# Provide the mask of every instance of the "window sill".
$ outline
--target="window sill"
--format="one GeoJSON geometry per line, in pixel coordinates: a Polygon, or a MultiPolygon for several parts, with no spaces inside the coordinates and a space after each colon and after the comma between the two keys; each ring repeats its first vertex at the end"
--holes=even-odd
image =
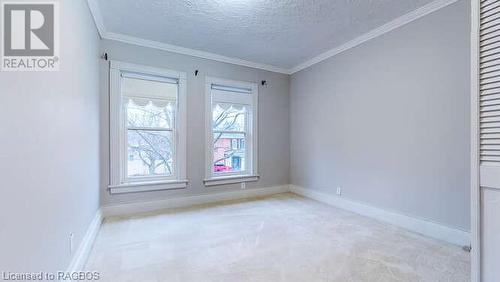
{"type": "Polygon", "coordinates": [[[117,185],[108,186],[108,191],[109,189],[110,194],[117,194],[128,193],[141,192],[156,191],[187,188],[188,180],[173,180],[169,181],[135,182],[125,183],[117,185]]]}
{"type": "Polygon", "coordinates": [[[257,181],[259,179],[259,175],[237,175],[233,176],[228,176],[216,177],[208,179],[205,179],[204,182],[205,186],[211,186],[222,185],[238,183],[247,182],[257,181]]]}

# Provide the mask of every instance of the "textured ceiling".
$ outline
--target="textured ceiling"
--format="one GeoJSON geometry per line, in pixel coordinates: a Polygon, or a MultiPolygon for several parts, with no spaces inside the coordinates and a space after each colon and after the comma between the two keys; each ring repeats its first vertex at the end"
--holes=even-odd
{"type": "Polygon", "coordinates": [[[104,26],[107,31],[141,38],[260,63],[272,65],[283,68],[291,68],[326,51],[342,44],[413,10],[433,1],[431,0],[99,0],[98,4],[102,15],[104,26]]]}

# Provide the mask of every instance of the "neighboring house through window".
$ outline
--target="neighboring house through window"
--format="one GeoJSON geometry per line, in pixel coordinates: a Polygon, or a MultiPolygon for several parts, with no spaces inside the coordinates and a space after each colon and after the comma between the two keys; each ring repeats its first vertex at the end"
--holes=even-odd
{"type": "Polygon", "coordinates": [[[258,88],[256,83],[236,81],[207,77],[206,92],[206,137],[207,141],[206,150],[206,177],[205,182],[206,186],[258,180],[257,169],[257,122],[258,88]]]}

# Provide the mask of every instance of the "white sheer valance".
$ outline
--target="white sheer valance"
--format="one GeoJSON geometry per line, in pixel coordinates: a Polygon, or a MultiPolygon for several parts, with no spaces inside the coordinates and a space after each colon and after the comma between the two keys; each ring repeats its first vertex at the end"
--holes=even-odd
{"type": "Polygon", "coordinates": [[[214,106],[219,107],[223,110],[226,111],[232,110],[237,111],[239,111],[237,112],[243,111],[246,109],[246,105],[238,104],[220,103],[218,103],[214,106]]]}
{"type": "Polygon", "coordinates": [[[149,105],[151,105],[158,108],[172,107],[173,109],[175,106],[176,102],[177,101],[173,100],[151,99],[139,97],[126,97],[124,101],[126,104],[130,103],[134,104],[138,106],[145,107],[149,105]]]}

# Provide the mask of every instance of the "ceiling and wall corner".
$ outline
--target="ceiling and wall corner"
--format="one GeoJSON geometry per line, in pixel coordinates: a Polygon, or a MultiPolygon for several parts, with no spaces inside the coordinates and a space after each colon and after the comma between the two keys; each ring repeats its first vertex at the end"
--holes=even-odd
{"type": "Polygon", "coordinates": [[[292,74],[433,12],[459,0],[408,0],[402,1],[388,0],[380,1],[320,0],[311,5],[302,0],[271,1],[267,0],[232,0],[200,1],[178,0],[169,2],[148,0],[136,1],[109,1],[87,0],[97,27],[102,38],[153,48],[186,55],[285,74],[292,74]],[[172,9],[183,13],[168,14],[172,9]]]}

